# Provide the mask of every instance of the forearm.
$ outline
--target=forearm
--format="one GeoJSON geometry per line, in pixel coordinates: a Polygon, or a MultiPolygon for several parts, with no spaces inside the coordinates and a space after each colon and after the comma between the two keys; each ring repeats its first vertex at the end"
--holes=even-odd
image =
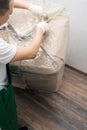
{"type": "Polygon", "coordinates": [[[27,9],[29,8],[29,3],[26,2],[22,0],[14,0],[14,8],[18,8],[27,9]]]}
{"type": "Polygon", "coordinates": [[[43,32],[42,29],[38,28],[36,35],[29,47],[31,48],[32,52],[33,55],[36,56],[38,51],[40,47],[40,45],[42,41],[43,36],[43,32]]]}
{"type": "Polygon", "coordinates": [[[17,47],[17,51],[15,56],[12,60],[12,62],[22,60],[31,59],[35,58],[40,47],[41,42],[43,37],[43,33],[41,29],[39,28],[36,33],[36,35],[32,42],[29,46],[26,47],[20,46],[17,47]]]}

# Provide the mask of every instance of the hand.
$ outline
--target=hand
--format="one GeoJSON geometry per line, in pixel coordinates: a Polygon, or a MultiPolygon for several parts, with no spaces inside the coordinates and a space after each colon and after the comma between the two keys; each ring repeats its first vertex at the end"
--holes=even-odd
{"type": "Polygon", "coordinates": [[[47,22],[43,21],[41,22],[39,22],[37,26],[37,27],[42,29],[43,33],[47,32],[49,30],[49,26],[47,22]]]}
{"type": "Polygon", "coordinates": [[[37,5],[30,4],[28,9],[34,14],[38,16],[41,16],[43,12],[43,8],[41,6],[37,5]]]}

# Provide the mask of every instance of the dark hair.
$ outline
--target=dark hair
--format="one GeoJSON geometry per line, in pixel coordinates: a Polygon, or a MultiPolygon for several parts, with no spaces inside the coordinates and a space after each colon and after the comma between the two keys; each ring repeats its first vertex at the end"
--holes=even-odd
{"type": "Polygon", "coordinates": [[[0,16],[3,16],[9,8],[9,4],[10,0],[0,0],[0,16]]]}

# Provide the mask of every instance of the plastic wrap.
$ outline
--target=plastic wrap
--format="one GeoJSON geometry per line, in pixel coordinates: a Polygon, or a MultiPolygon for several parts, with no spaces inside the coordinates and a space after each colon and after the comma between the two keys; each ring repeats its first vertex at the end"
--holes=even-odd
{"type": "Polygon", "coordinates": [[[9,25],[7,29],[0,31],[0,34],[3,38],[5,40],[9,43],[12,44],[27,46],[29,44],[31,44],[32,39],[34,36],[37,23],[43,19],[46,19],[49,23],[50,32],[45,35],[38,53],[35,59],[32,59],[20,61],[13,63],[11,63],[13,72],[13,85],[24,89],[26,88],[35,89],[46,91],[57,91],[59,88],[61,83],[65,61],[66,47],[67,47],[69,28],[69,18],[67,12],[65,8],[57,4],[50,3],[45,5],[44,6],[44,10],[43,17],[36,17],[30,12],[26,10],[19,9],[15,9],[14,12],[9,21],[9,25]]]}

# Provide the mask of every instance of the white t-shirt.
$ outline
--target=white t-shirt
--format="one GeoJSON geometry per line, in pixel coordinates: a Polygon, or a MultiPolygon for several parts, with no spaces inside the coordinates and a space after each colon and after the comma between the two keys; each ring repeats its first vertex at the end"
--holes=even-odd
{"type": "Polygon", "coordinates": [[[10,62],[12,60],[16,53],[16,46],[12,44],[7,44],[1,37],[0,40],[0,90],[3,88],[1,87],[8,84],[7,73],[6,68],[6,64],[10,62]]]}

